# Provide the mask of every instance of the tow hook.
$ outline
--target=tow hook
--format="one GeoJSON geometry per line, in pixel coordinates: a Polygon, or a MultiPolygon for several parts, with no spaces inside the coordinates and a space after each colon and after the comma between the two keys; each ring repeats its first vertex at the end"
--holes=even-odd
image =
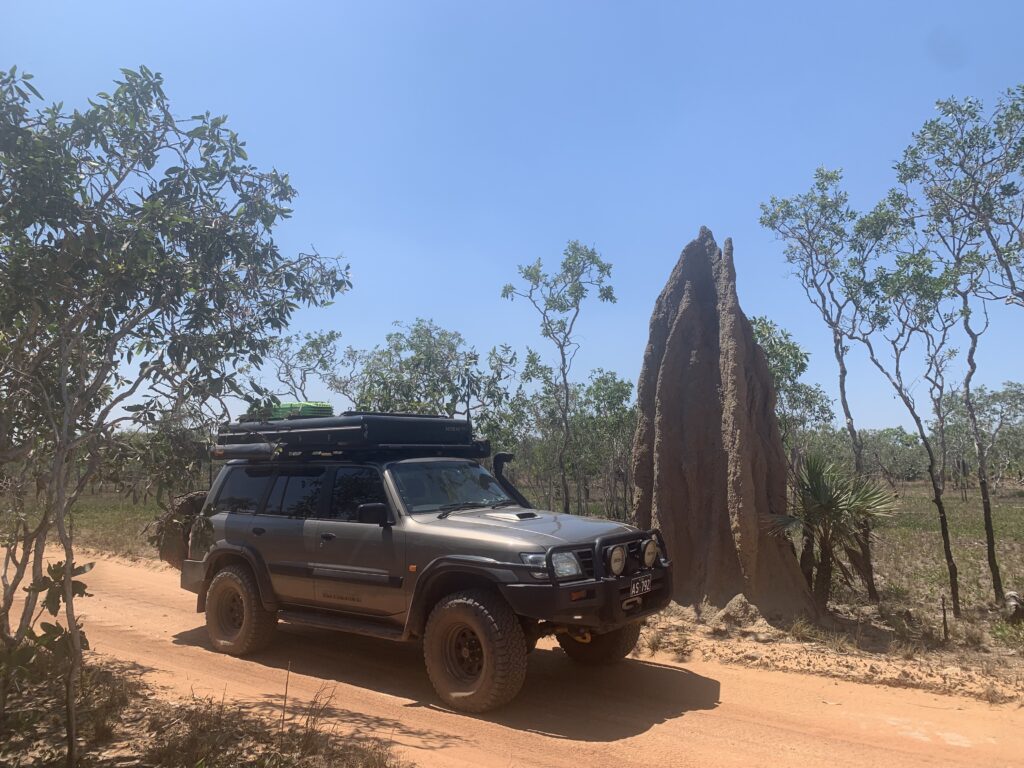
{"type": "Polygon", "coordinates": [[[580,643],[587,644],[591,642],[592,638],[591,632],[587,630],[571,628],[567,631],[573,639],[580,643]]]}

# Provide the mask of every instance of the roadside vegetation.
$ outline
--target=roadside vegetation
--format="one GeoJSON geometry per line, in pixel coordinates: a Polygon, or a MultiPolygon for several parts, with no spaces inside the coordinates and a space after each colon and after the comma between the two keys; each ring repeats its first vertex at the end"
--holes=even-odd
{"type": "MultiPolygon", "coordinates": [[[[140,688],[115,683],[86,660],[87,636],[74,607],[86,594],[90,564],[78,556],[83,548],[145,557],[148,523],[179,494],[206,487],[215,469],[205,451],[216,424],[246,408],[328,391],[347,407],[468,417],[496,450],[516,453],[508,475],[538,507],[631,520],[634,383],[607,369],[581,370],[575,363],[590,312],[615,301],[612,265],[593,247],[571,239],[562,252],[507,271],[511,282],[493,293],[515,302],[538,328],[536,348],[476,350],[461,333],[424,318],[403,318],[371,349],[341,348],[340,330],[291,334],[288,325],[300,307],[325,307],[351,288],[347,266],[318,253],[282,254],[272,237],[297,195],[286,174],[250,163],[244,143],[221,115],[176,116],[159,75],[141,66],[77,109],[45,104],[30,75],[12,69],[0,75],[0,534],[3,551],[0,614],[0,731],[34,712],[25,690],[61,713],[64,762],[72,767],[92,760],[79,748],[112,728],[109,707],[133,707],[140,688]],[[108,679],[102,697],[85,687],[108,679]]],[[[1024,383],[987,384],[978,360],[993,326],[1024,320],[1024,90],[1013,89],[988,111],[974,99],[942,101],[897,162],[893,184],[868,211],[850,206],[840,170],[818,169],[807,192],[766,202],[760,223],[779,237],[781,252],[833,340],[837,402],[807,376],[808,356],[790,332],[764,317],[753,322],[778,392],[777,414],[790,460],[791,505],[779,535],[790,535],[820,609],[820,623],[758,629],[760,634],[901,657],[970,652],[1016,681],[1023,634],[1009,592],[1024,590],[1024,383]],[[845,394],[851,376],[880,380],[906,410],[905,425],[868,430],[845,394]]],[[[163,740],[142,747],[216,766],[192,725],[213,714],[212,705],[194,702],[166,721],[163,740]]],[[[273,743],[259,741],[248,720],[231,718],[223,724],[266,765],[292,765],[273,743]]],[[[697,610],[692,621],[718,638],[729,635],[697,610]]],[[[648,633],[648,649],[668,647],[656,630],[648,633]]],[[[324,751],[301,756],[330,763],[324,751]]]]}
{"type": "MultiPolygon", "coordinates": [[[[282,717],[267,718],[230,703],[197,697],[183,701],[166,701],[143,684],[139,669],[99,660],[85,666],[77,699],[80,747],[79,766],[160,766],[164,768],[233,768],[240,765],[255,768],[406,768],[410,765],[397,758],[389,745],[369,735],[341,736],[326,720],[333,701],[327,688],[307,703],[293,703],[282,717]]],[[[59,676],[48,666],[53,660],[41,656],[33,661],[8,697],[6,717],[0,721],[0,765],[24,768],[61,764],[64,758],[62,722],[52,714],[62,708],[64,695],[59,676]]]]}

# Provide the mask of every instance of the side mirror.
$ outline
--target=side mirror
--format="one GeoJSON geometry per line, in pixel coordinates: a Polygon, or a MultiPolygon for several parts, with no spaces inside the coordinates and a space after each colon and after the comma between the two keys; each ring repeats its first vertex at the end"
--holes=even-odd
{"type": "Polygon", "coordinates": [[[360,505],[357,509],[357,516],[360,523],[376,524],[382,527],[390,526],[394,522],[391,517],[390,510],[387,504],[378,502],[376,503],[365,503],[360,505]]]}

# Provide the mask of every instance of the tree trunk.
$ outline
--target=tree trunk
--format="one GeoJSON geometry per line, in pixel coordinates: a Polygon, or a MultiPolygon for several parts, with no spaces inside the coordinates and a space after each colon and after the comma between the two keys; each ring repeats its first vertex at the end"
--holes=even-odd
{"type": "Polygon", "coordinates": [[[963,400],[969,419],[978,462],[977,472],[982,503],[984,524],[986,536],[986,551],[995,599],[1000,604],[1004,599],[1004,592],[996,554],[994,529],[988,479],[987,448],[978,423],[971,386],[977,367],[975,355],[981,333],[974,330],[970,322],[970,308],[967,294],[961,294],[964,308],[963,317],[963,326],[970,339],[967,357],[968,368],[964,381],[964,395],[963,400]]]}
{"type": "Polygon", "coordinates": [[[864,471],[863,462],[863,444],[855,427],[846,392],[846,381],[848,373],[845,361],[846,351],[843,342],[843,336],[833,327],[834,354],[839,370],[839,389],[841,405],[843,410],[845,425],[850,439],[854,457],[855,471],[857,475],[862,475],[864,471]]]}
{"type": "Polygon", "coordinates": [[[803,531],[802,540],[802,548],[799,561],[800,569],[807,583],[808,589],[813,589],[813,579],[815,563],[814,550],[814,539],[812,529],[805,527],[803,531]]]}
{"type": "MultiPolygon", "coordinates": [[[[920,439],[928,457],[928,464],[927,468],[933,492],[933,502],[937,508],[944,554],[948,572],[953,613],[955,618],[960,618],[961,612],[958,582],[958,570],[952,552],[947,519],[943,498],[943,475],[945,464],[945,450],[944,421],[940,421],[939,432],[943,453],[943,464],[941,468],[936,459],[934,448],[914,403],[901,379],[892,375],[878,359],[872,345],[869,340],[862,339],[866,346],[872,363],[889,381],[912,417],[920,439]]],[[[897,372],[899,369],[899,358],[897,358],[897,372]]]]}
{"type": "Polygon", "coordinates": [[[960,618],[961,612],[958,583],[958,569],[953,557],[947,518],[942,493],[941,481],[938,475],[932,450],[928,446],[929,462],[929,472],[933,493],[933,501],[938,512],[943,548],[949,579],[952,607],[954,618],[960,618]]]}
{"type": "Polygon", "coordinates": [[[65,678],[66,742],[67,746],[66,763],[67,768],[76,768],[78,761],[76,695],[81,674],[82,658],[82,639],[75,609],[73,585],[75,565],[72,540],[66,525],[68,508],[67,485],[68,478],[65,453],[58,451],[52,466],[57,476],[55,480],[56,489],[53,495],[54,521],[64,554],[63,596],[68,638],[70,644],[67,673],[65,678]]]}
{"type": "Polygon", "coordinates": [[[830,546],[820,546],[819,558],[813,586],[813,598],[821,611],[827,611],[827,602],[830,598],[834,556],[830,546]]]}
{"type": "MultiPolygon", "coordinates": [[[[847,397],[846,382],[848,373],[845,361],[846,350],[843,341],[843,336],[833,327],[834,354],[839,368],[839,391],[846,429],[850,438],[853,452],[855,473],[859,476],[864,475],[863,443],[855,426],[847,397]]],[[[860,523],[856,537],[858,550],[846,549],[848,559],[864,585],[870,601],[876,603],[880,601],[875,582],[871,549],[871,530],[869,521],[865,520],[860,523]]]]}

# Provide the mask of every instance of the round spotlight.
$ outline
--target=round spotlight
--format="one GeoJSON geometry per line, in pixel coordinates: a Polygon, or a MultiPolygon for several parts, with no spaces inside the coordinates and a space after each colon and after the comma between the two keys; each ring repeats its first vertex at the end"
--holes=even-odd
{"type": "Polygon", "coordinates": [[[642,560],[645,567],[650,569],[655,564],[658,554],[658,543],[653,539],[648,539],[642,546],[642,560]]]}
{"type": "Polygon", "coordinates": [[[626,548],[620,545],[611,548],[608,553],[608,565],[609,569],[613,575],[618,576],[622,574],[625,568],[626,562],[626,548]]]}

